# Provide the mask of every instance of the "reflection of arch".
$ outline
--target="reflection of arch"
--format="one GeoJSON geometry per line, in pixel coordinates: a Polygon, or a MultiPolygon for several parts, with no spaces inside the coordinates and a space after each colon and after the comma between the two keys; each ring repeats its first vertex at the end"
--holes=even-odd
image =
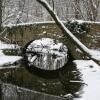
{"type": "MultiPolygon", "coordinates": [[[[75,80],[80,82],[81,80],[80,73],[77,69],[72,62],[73,58],[69,55],[69,60],[67,64],[62,68],[55,71],[49,71],[41,70],[35,67],[34,68],[27,66],[27,61],[25,61],[25,66],[28,71],[34,75],[41,77],[44,79],[46,79],[50,80],[48,79],[53,80],[51,79],[57,80],[55,79],[59,80],[60,86],[61,91],[57,92],[60,94],[60,92],[63,96],[64,95],[68,93],[70,93],[74,95],[75,96],[76,96],[75,93],[80,91],[80,90],[83,85],[82,83],[69,82],[72,80],[75,80]],[[77,73],[74,73],[75,72],[77,73]]],[[[77,96],[79,96],[78,94],[77,96]]],[[[56,90],[56,87],[55,88],[56,90]]]]}

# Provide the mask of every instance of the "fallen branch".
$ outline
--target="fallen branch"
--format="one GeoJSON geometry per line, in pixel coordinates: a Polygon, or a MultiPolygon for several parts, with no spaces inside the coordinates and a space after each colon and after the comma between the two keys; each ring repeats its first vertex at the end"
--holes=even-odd
{"type": "Polygon", "coordinates": [[[54,20],[58,26],[63,32],[63,34],[67,36],[69,38],[70,38],[71,41],[76,45],[77,45],[78,48],[86,55],[95,62],[99,64],[100,65],[98,60],[94,58],[92,58],[92,53],[91,55],[90,49],[89,49],[76,38],[65,26],[62,22],[61,20],[60,22],[60,20],[56,14],[50,6],[46,0],[36,0],[45,7],[54,20]]]}

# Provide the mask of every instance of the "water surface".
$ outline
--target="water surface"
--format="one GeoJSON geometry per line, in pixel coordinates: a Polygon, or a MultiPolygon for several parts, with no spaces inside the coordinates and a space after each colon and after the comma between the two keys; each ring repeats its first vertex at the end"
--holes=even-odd
{"type": "Polygon", "coordinates": [[[20,68],[6,69],[1,69],[0,72],[0,79],[5,82],[10,83],[33,90],[46,93],[54,95],[63,96],[69,93],[74,95],[78,97],[77,92],[79,92],[81,88],[84,84],[82,82],[81,77],[81,73],[79,71],[72,62],[73,61],[69,61],[62,69],[55,71],[45,71],[34,68],[26,68],[28,67],[22,64],[21,63],[20,68]]]}

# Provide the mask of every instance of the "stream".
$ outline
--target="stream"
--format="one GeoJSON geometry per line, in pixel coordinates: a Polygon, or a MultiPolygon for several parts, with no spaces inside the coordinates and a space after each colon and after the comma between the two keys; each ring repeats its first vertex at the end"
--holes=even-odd
{"type": "Polygon", "coordinates": [[[17,68],[8,69],[10,68],[4,69],[0,69],[0,78],[3,82],[8,83],[10,83],[18,86],[27,88],[33,90],[49,94],[59,96],[66,96],[67,94],[71,94],[75,97],[79,97],[81,95],[77,94],[80,90],[83,85],[84,87],[84,84],[81,79],[81,74],[77,68],[76,68],[75,64],[72,63],[72,61],[68,61],[68,62],[63,68],[56,71],[44,71],[37,69],[34,68],[33,70],[27,68],[27,66],[22,63],[20,64],[18,68],[16,67],[17,68]]]}

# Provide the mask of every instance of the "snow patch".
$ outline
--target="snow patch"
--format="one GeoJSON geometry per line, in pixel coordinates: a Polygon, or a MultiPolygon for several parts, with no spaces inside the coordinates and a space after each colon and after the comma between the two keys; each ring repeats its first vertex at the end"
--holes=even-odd
{"type": "Polygon", "coordinates": [[[4,55],[3,51],[1,49],[0,52],[0,56],[4,55]]]}
{"type": "Polygon", "coordinates": [[[20,46],[13,44],[8,44],[1,41],[0,42],[0,50],[5,49],[11,49],[20,48],[20,46]]]}
{"type": "Polygon", "coordinates": [[[80,98],[76,98],[75,100],[97,100],[97,98],[100,98],[100,66],[99,66],[91,60],[75,60],[74,62],[81,73],[82,75],[82,79],[86,85],[82,86],[84,87],[78,92],[82,93],[80,98]]]}
{"type": "Polygon", "coordinates": [[[21,60],[23,58],[19,56],[0,56],[0,66],[9,65],[10,65],[16,62],[17,61],[21,60]]]}
{"type": "Polygon", "coordinates": [[[92,57],[93,58],[99,61],[100,61],[100,51],[96,50],[90,50],[90,53],[92,57]]]}
{"type": "MultiPolygon", "coordinates": [[[[4,68],[2,66],[6,65],[10,65],[22,59],[22,57],[20,56],[8,56],[4,55],[3,50],[6,49],[10,49],[21,48],[17,45],[11,44],[7,44],[1,41],[0,42],[0,69],[4,68]]],[[[8,66],[8,68],[9,68],[9,67],[8,66]]]]}
{"type": "Polygon", "coordinates": [[[90,21],[78,20],[72,20],[72,22],[78,22],[80,24],[84,23],[91,24],[99,24],[100,26],[100,22],[90,21]]]}

